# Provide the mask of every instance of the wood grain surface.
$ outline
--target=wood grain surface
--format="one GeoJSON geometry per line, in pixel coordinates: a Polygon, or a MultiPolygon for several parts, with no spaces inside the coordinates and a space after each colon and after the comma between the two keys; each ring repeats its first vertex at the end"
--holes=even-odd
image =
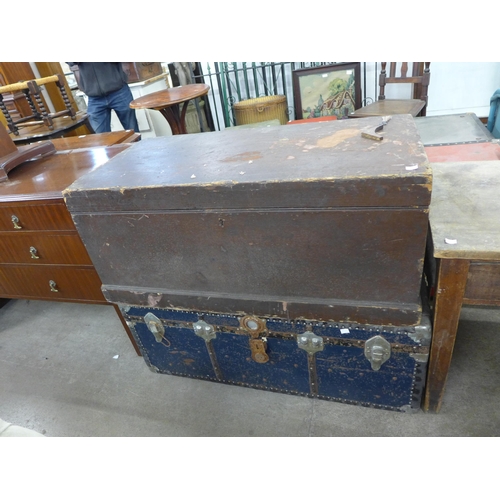
{"type": "Polygon", "coordinates": [[[434,256],[440,258],[500,260],[500,161],[478,161],[474,162],[458,162],[432,163],[434,182],[430,211],[430,223],[434,246],[434,256]]]}

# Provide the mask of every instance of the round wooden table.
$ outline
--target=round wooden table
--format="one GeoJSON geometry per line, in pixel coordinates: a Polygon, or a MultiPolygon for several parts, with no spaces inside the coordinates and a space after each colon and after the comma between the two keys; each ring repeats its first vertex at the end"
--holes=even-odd
{"type": "Polygon", "coordinates": [[[130,103],[130,107],[134,109],[151,109],[160,111],[169,123],[173,135],[183,134],[187,133],[185,122],[185,117],[188,104],[190,100],[207,94],[210,89],[209,85],[203,84],[190,84],[182,86],[165,89],[142,96],[134,100],[130,103]],[[181,109],[179,104],[183,104],[181,109]]]}

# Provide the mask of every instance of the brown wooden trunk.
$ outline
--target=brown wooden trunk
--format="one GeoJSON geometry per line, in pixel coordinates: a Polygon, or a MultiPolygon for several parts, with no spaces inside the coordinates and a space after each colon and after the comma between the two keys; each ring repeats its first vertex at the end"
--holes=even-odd
{"type": "Polygon", "coordinates": [[[394,116],[385,129],[383,141],[371,141],[360,134],[379,125],[379,118],[308,124],[161,138],[141,142],[72,185],[65,193],[65,200],[101,279],[105,296],[113,302],[197,309],[222,312],[243,311],[249,314],[380,324],[415,325],[421,320],[420,288],[427,231],[431,176],[428,162],[411,115],[394,116]]]}

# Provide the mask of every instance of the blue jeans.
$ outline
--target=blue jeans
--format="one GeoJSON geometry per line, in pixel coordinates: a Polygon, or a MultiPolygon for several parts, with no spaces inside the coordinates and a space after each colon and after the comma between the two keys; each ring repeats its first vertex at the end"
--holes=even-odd
{"type": "Polygon", "coordinates": [[[132,94],[128,85],[124,85],[122,88],[103,97],[89,97],[87,111],[89,115],[91,125],[96,133],[111,132],[111,111],[114,110],[125,130],[133,130],[139,133],[139,128],[134,109],[130,109],[129,105],[133,98],[132,94]]]}

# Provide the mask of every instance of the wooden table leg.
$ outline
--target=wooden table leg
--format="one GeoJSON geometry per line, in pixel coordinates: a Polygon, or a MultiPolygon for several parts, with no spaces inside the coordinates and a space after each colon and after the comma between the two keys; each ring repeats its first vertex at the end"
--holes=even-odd
{"type": "Polygon", "coordinates": [[[438,275],[435,298],[433,331],[423,409],[426,411],[438,413],[440,411],[444,390],[452,356],[456,335],[469,269],[469,261],[458,259],[441,259],[438,266],[438,275]]]}
{"type": "Polygon", "coordinates": [[[129,328],[120,311],[120,309],[118,305],[114,304],[111,305],[113,305],[118,316],[135,350],[138,356],[142,356],[142,355],[132,334],[129,328]]]}

